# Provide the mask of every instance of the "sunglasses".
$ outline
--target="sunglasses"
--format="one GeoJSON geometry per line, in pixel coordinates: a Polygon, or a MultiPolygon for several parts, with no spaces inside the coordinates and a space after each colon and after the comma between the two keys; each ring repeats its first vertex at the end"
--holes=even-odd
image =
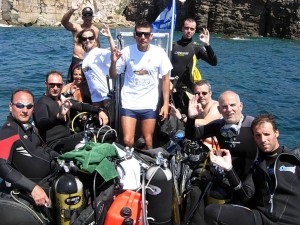
{"type": "Polygon", "coordinates": [[[82,42],[84,42],[88,40],[91,41],[95,39],[95,36],[91,36],[89,37],[83,37],[81,38],[82,42]]]}
{"type": "Polygon", "coordinates": [[[205,96],[209,93],[207,92],[196,92],[195,95],[199,95],[200,97],[200,93],[202,96],[205,96]]]}
{"type": "Polygon", "coordinates": [[[56,85],[58,89],[59,88],[60,88],[64,85],[61,83],[48,83],[48,84],[50,88],[54,88],[56,85]]]}
{"type": "Polygon", "coordinates": [[[136,31],[135,34],[137,37],[142,37],[143,34],[146,38],[150,37],[151,33],[152,32],[140,32],[136,31]]]}
{"type": "Polygon", "coordinates": [[[87,18],[88,17],[92,17],[94,15],[90,14],[86,14],[81,16],[87,18]]]}
{"type": "Polygon", "coordinates": [[[11,103],[11,104],[16,106],[17,108],[22,109],[25,107],[28,109],[32,109],[34,105],[31,103],[27,104],[19,103],[11,103]]]}

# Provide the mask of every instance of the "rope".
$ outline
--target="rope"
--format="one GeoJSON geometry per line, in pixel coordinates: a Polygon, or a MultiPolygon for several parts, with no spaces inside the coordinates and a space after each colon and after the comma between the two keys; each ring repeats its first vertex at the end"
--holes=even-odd
{"type": "MultiPolygon", "coordinates": [[[[21,194],[17,191],[13,190],[10,193],[10,194],[13,199],[14,200],[25,207],[26,208],[34,215],[35,215],[36,219],[37,219],[42,223],[40,224],[44,224],[44,223],[37,213],[35,211],[25,204],[17,199],[14,195],[18,195],[21,194]]],[[[47,218],[43,217],[45,219],[49,221],[47,218]]]]}

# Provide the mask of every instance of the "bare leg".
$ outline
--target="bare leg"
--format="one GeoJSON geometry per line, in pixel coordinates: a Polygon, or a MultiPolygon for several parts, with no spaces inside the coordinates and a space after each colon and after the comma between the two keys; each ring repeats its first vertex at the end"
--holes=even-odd
{"type": "Polygon", "coordinates": [[[121,119],[121,123],[123,134],[123,141],[125,146],[127,146],[132,147],[134,143],[135,132],[136,124],[137,120],[134,118],[126,116],[122,116],[121,119]]]}
{"type": "Polygon", "coordinates": [[[155,127],[156,119],[146,119],[141,121],[141,128],[142,136],[143,136],[145,140],[146,146],[147,149],[151,149],[153,145],[153,135],[155,127]]]}

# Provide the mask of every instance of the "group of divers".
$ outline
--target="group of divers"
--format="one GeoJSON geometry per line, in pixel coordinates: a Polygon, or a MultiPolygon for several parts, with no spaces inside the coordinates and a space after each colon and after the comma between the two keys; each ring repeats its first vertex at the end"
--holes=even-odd
{"type": "MultiPolygon", "coordinates": [[[[299,204],[300,194],[298,186],[300,182],[299,172],[300,166],[299,149],[290,150],[278,143],[279,132],[274,117],[270,114],[259,115],[254,118],[243,113],[243,105],[238,94],[230,90],[224,91],[217,100],[212,100],[212,89],[210,83],[200,77],[194,69],[199,58],[214,66],[217,66],[217,57],[209,43],[209,32],[206,28],[199,36],[202,46],[193,41],[193,37],[196,32],[196,21],[190,18],[184,20],[182,28],[182,38],[173,44],[170,59],[163,48],[150,44],[153,37],[151,24],[145,21],[137,21],[133,33],[133,38],[136,43],[121,49],[117,49],[107,25],[100,31],[91,24],[93,12],[89,6],[82,10],[83,25],[69,23],[70,17],[80,6],[72,3],[72,7],[62,19],[62,24],[74,34],[74,54],[65,86],[62,73],[55,71],[47,73],[45,81],[46,93],[36,101],[30,90],[20,89],[13,91],[9,105],[10,113],[0,132],[0,177],[2,177],[0,207],[5,208],[0,214],[6,224],[92,224],[88,219],[80,220],[87,214],[84,207],[95,213],[94,223],[99,224],[225,224],[247,225],[268,224],[300,224],[299,204]],[[91,196],[85,196],[86,201],[59,191],[61,179],[57,179],[66,165],[64,160],[74,160],[79,168],[88,162],[88,170],[93,168],[103,176],[105,181],[112,179],[115,189],[117,173],[113,175],[104,159],[110,159],[115,156],[112,152],[115,146],[121,147],[125,152],[131,149],[143,156],[147,155],[156,158],[147,169],[154,165],[158,166],[148,178],[146,201],[139,210],[152,219],[141,221],[138,216],[131,212],[125,215],[123,209],[117,213],[122,218],[117,221],[108,220],[108,215],[99,220],[99,212],[106,213],[97,208],[98,198],[104,190],[102,184],[97,192],[90,179],[83,186],[91,196]],[[27,208],[9,207],[15,204],[28,204],[34,218],[44,215],[43,219],[36,223],[34,219],[26,221],[15,218],[16,212],[23,216],[27,208]],[[109,127],[109,132],[117,127],[120,134],[112,132],[117,145],[105,143],[99,147],[91,142],[106,142],[100,127],[109,127]],[[99,33],[108,38],[111,50],[99,47],[99,33]],[[56,203],[51,207],[59,216],[51,216],[46,209],[52,201],[56,203]],[[81,201],[77,199],[83,200],[80,209],[65,207],[70,201],[74,205],[81,201]],[[160,154],[152,149],[163,146],[159,150],[166,155],[167,161],[162,160],[160,154]],[[164,176],[155,181],[158,169],[162,168],[164,176]],[[166,171],[171,171],[171,179],[166,171]],[[97,162],[97,167],[91,164],[97,162]]],[[[117,197],[116,191],[112,191],[110,200],[103,201],[108,211],[117,197]]],[[[72,163],[64,172],[68,174],[73,170],[72,163]]],[[[139,192],[141,187],[137,186],[133,192],[139,192]]],[[[125,192],[118,190],[118,194],[125,192]]]]}

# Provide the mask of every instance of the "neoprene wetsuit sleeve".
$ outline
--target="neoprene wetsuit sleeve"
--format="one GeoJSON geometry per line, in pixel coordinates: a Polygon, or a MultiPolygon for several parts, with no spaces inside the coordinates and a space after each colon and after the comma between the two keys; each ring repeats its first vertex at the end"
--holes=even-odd
{"type": "Polygon", "coordinates": [[[94,113],[97,112],[96,107],[86,103],[79,102],[73,99],[70,99],[71,103],[72,103],[72,107],[70,107],[74,110],[76,110],[82,112],[90,112],[94,113]]]}
{"type": "Polygon", "coordinates": [[[185,137],[190,140],[199,140],[201,136],[200,131],[200,129],[195,127],[195,119],[187,118],[187,120],[185,128],[185,137]]]}
{"type": "Polygon", "coordinates": [[[55,111],[55,107],[57,107],[57,103],[49,98],[50,97],[41,97],[35,105],[34,108],[34,112],[33,116],[35,125],[38,128],[39,132],[48,130],[55,126],[59,123],[59,124],[64,123],[64,119],[58,119],[57,116],[58,111],[55,111]]]}
{"type": "Polygon", "coordinates": [[[234,190],[234,191],[238,193],[238,194],[245,203],[247,201],[254,195],[255,191],[254,183],[253,181],[251,172],[249,175],[248,175],[243,183],[242,182],[239,178],[234,169],[232,168],[231,170],[227,171],[226,170],[226,175],[230,184],[230,185],[234,190]]]}
{"type": "Polygon", "coordinates": [[[217,57],[213,50],[211,46],[209,45],[210,46],[205,46],[205,50],[203,47],[198,48],[198,52],[196,52],[196,55],[198,59],[202,59],[203,60],[209,64],[213,66],[216,66],[217,64],[217,57]]]}
{"type": "Polygon", "coordinates": [[[35,183],[24,176],[19,172],[12,167],[10,165],[8,161],[3,159],[0,159],[0,177],[1,177],[6,181],[12,184],[13,186],[14,187],[19,188],[28,192],[31,193],[33,189],[36,185],[36,183],[35,183]]]}
{"type": "Polygon", "coordinates": [[[100,108],[102,107],[92,105],[88,103],[79,102],[75,100],[71,99],[73,100],[70,100],[72,104],[72,109],[82,112],[86,112],[97,113],[101,111],[103,111],[107,113],[105,108],[100,108]]]}

